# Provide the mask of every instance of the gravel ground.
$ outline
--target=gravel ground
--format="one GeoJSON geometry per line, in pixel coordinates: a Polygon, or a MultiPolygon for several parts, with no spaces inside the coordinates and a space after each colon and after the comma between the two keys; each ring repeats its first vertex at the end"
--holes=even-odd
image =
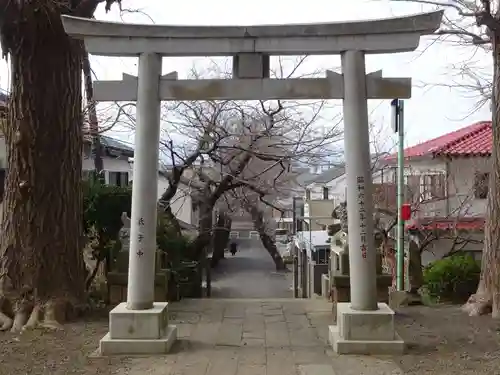
{"type": "Polygon", "coordinates": [[[441,306],[435,307],[419,306],[417,307],[407,307],[400,309],[396,319],[398,332],[410,346],[407,352],[404,356],[393,358],[406,373],[418,375],[428,374],[445,375],[452,374],[456,375],[477,374],[500,374],[500,321],[493,320],[490,316],[470,317],[460,311],[460,306],[441,306]]]}
{"type": "MultiPolygon", "coordinates": [[[[458,306],[442,306],[440,307],[408,307],[400,310],[396,320],[398,331],[409,344],[408,354],[393,358],[406,374],[419,375],[428,374],[443,375],[500,374],[500,357],[499,342],[500,322],[493,321],[490,317],[471,318],[460,312],[458,306]]],[[[0,375],[42,374],[53,375],[86,374],[127,374],[128,358],[89,358],[89,354],[95,351],[98,341],[107,332],[107,316],[104,312],[86,321],[67,324],[65,332],[46,332],[40,331],[28,332],[21,335],[13,335],[9,333],[0,333],[1,350],[0,355],[0,375]]]]}

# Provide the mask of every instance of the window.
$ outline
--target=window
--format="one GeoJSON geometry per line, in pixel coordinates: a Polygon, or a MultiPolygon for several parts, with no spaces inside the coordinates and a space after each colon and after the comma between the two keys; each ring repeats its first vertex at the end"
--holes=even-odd
{"type": "Polygon", "coordinates": [[[420,176],[418,175],[409,175],[404,177],[404,182],[407,187],[408,193],[408,197],[412,202],[416,200],[420,200],[420,176]]]}
{"type": "Polygon", "coordinates": [[[476,173],[474,183],[474,195],[475,199],[486,199],[488,194],[489,173],[476,173]]]}
{"type": "Polygon", "coordinates": [[[421,200],[426,201],[424,200],[440,199],[444,198],[446,189],[445,184],[445,174],[426,174],[421,177],[420,183],[421,181],[421,200]]]}
{"type": "Polygon", "coordinates": [[[120,186],[124,187],[129,185],[129,181],[128,172],[114,172],[110,171],[109,174],[109,179],[108,184],[111,185],[120,186]]]}
{"type": "MultiPolygon", "coordinates": [[[[445,198],[446,194],[446,176],[442,173],[434,173],[430,174],[424,174],[420,176],[411,176],[416,177],[414,181],[412,177],[412,184],[410,187],[413,191],[413,184],[419,180],[420,182],[420,191],[416,190],[419,195],[419,201],[426,201],[436,199],[441,199],[445,198]]],[[[408,182],[410,179],[408,177],[408,182]]]]}
{"type": "Polygon", "coordinates": [[[323,187],[323,198],[324,200],[328,200],[329,190],[328,192],[328,187],[323,187]]]}
{"type": "Polygon", "coordinates": [[[306,200],[310,200],[311,198],[311,191],[310,189],[306,189],[306,200]]]}
{"type": "Polygon", "coordinates": [[[436,174],[432,176],[432,190],[431,190],[433,197],[437,199],[441,199],[446,197],[446,176],[443,174],[436,174]]]}
{"type": "Polygon", "coordinates": [[[388,179],[388,182],[393,182],[391,183],[397,184],[398,174],[398,168],[396,167],[391,167],[390,170],[389,175],[393,178],[388,179]]]}

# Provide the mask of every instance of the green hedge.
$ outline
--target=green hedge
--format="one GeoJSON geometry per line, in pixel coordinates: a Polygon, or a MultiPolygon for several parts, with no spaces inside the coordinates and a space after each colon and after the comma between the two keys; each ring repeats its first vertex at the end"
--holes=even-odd
{"type": "Polygon", "coordinates": [[[424,273],[424,287],[426,292],[430,298],[437,302],[453,302],[458,303],[466,301],[471,294],[475,293],[478,285],[481,271],[480,262],[476,261],[472,256],[460,254],[457,254],[434,262],[425,268],[424,273]]]}
{"type": "Polygon", "coordinates": [[[91,228],[101,232],[105,233],[107,237],[113,238],[117,238],[119,231],[122,226],[121,216],[124,211],[130,216],[131,210],[132,193],[130,187],[122,187],[102,184],[97,181],[83,181],[83,193],[84,229],[87,234],[91,228]]]}

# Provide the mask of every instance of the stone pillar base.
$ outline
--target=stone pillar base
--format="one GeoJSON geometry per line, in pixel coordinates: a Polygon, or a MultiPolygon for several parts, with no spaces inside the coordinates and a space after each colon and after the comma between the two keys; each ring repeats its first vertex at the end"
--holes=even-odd
{"type": "Polygon", "coordinates": [[[359,311],[351,309],[350,303],[337,303],[337,325],[329,326],[329,340],[335,352],[339,354],[362,354],[366,355],[379,354],[402,354],[405,348],[405,344],[399,335],[396,333],[394,325],[394,313],[386,303],[378,303],[378,310],[374,311],[359,311]]]}
{"type": "Polygon", "coordinates": [[[129,355],[140,354],[164,354],[168,352],[177,338],[177,326],[169,325],[168,316],[168,302],[155,302],[153,308],[146,310],[128,310],[125,303],[121,303],[110,312],[110,332],[100,340],[99,351],[100,355],[121,355],[125,354],[129,355]]]}

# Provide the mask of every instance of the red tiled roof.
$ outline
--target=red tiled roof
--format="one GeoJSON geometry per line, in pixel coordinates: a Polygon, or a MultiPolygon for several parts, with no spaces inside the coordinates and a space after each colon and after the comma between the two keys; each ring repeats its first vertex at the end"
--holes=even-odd
{"type": "Polygon", "coordinates": [[[452,218],[434,217],[436,218],[428,218],[414,219],[409,223],[405,225],[406,229],[436,230],[451,230],[455,229],[460,230],[480,230],[484,229],[485,221],[485,217],[474,217],[452,218]]]}
{"type": "MultiPolygon", "coordinates": [[[[425,156],[490,156],[492,148],[492,135],[491,122],[487,121],[483,121],[468,126],[422,143],[408,148],[404,150],[405,158],[409,158],[425,156]]],[[[396,158],[396,154],[388,156],[386,160],[390,160],[396,158]]]]}

